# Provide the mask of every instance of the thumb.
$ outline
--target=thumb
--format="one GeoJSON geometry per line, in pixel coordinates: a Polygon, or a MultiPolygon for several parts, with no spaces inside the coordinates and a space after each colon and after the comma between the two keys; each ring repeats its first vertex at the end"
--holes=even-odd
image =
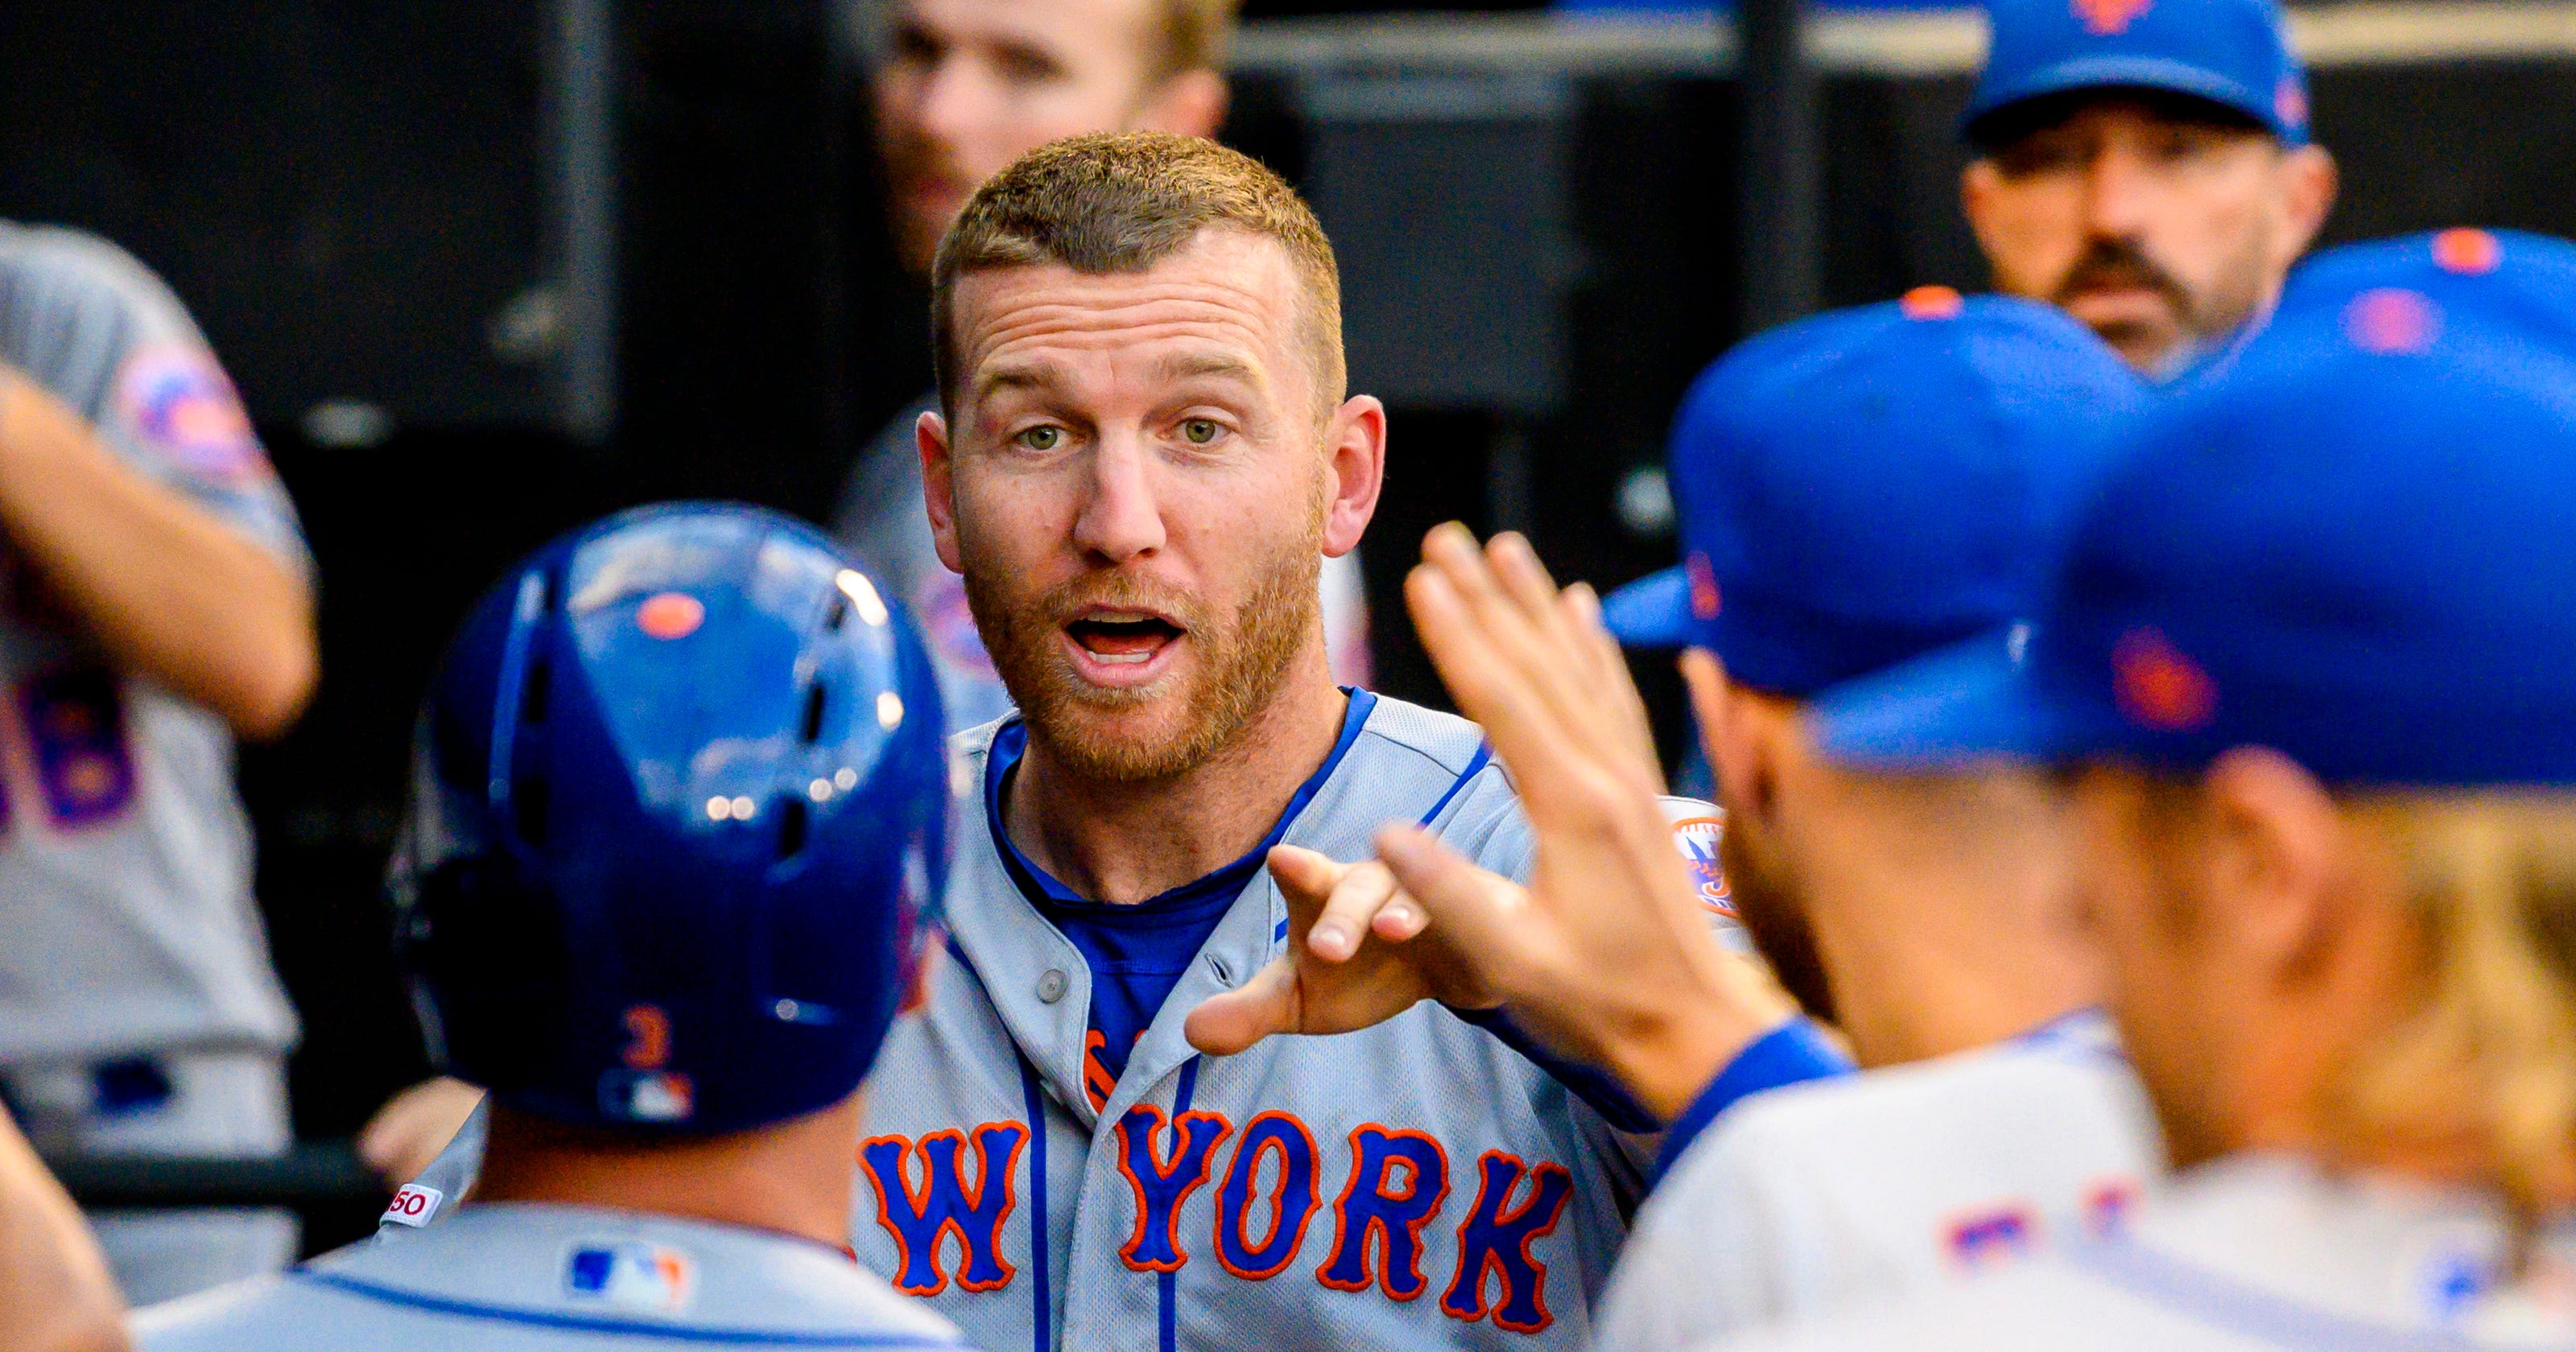
{"type": "Polygon", "coordinates": [[[1299,1012],[1298,988],[1291,955],[1285,953],[1267,965],[1241,987],[1212,996],[1191,1010],[1184,1020],[1184,1037],[1200,1052],[1212,1055],[1230,1055],[1243,1051],[1273,1034],[1298,1032],[1299,1012]]]}

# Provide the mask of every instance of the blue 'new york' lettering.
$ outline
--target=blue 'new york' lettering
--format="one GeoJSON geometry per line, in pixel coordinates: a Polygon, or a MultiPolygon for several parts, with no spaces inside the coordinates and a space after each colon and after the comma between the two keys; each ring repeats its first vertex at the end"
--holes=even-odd
{"type": "Polygon", "coordinates": [[[1448,1192],[1448,1164],[1442,1145],[1424,1133],[1365,1124],[1351,1132],[1352,1172],[1336,1207],[1336,1236],[1332,1254],[1317,1274],[1320,1284],[1337,1290],[1362,1291],[1375,1282],[1391,1300],[1408,1301],[1421,1295],[1427,1284],[1419,1268],[1423,1248],[1419,1232],[1439,1210],[1448,1192]],[[1400,1191],[1394,1183],[1399,1170],[1405,1177],[1400,1191]]]}
{"type": "Polygon", "coordinates": [[[1263,1280],[1281,1273],[1300,1252],[1307,1226],[1320,1207],[1317,1147],[1304,1123],[1291,1113],[1272,1111],[1256,1116],[1238,1135],[1235,1153],[1218,1190],[1214,1240],[1218,1261],[1229,1273],[1246,1280],[1263,1280]],[[1257,1245],[1250,1237],[1254,1193],[1265,1156],[1276,1156],[1277,1170],[1270,1192],[1270,1218],[1266,1236],[1257,1245]]]}
{"type": "Polygon", "coordinates": [[[1501,1300],[1490,1309],[1495,1325],[1522,1334],[1542,1331],[1553,1322],[1544,1297],[1545,1266],[1533,1257],[1532,1245],[1555,1228],[1572,1190],[1569,1170],[1548,1161],[1531,1168],[1506,1151],[1488,1151],[1479,1158],[1480,1189],[1467,1217],[1458,1230],[1459,1257],[1456,1275],[1440,1303],[1443,1313],[1470,1323],[1487,1315],[1485,1295],[1489,1275],[1501,1279],[1501,1300]],[[1525,1175],[1530,1181],[1526,1197],[1516,1209],[1508,1204],[1525,1175]]]}
{"type": "Polygon", "coordinates": [[[950,1270],[940,1262],[943,1239],[952,1233],[961,1252],[954,1273],[958,1285],[968,1291],[995,1290],[1008,1284],[1016,1272],[1000,1250],[1000,1230],[1015,1205],[1014,1171],[1029,1130],[1021,1123],[1000,1121],[973,1128],[977,1178],[970,1189],[960,1170],[960,1156],[966,1139],[953,1129],[925,1134],[917,1142],[901,1136],[873,1137],[862,1144],[860,1155],[880,1200],[880,1223],[898,1247],[899,1261],[893,1283],[908,1294],[928,1297],[946,1289],[950,1270]],[[913,1187],[910,1157],[921,1159],[922,1186],[913,1187]]]}
{"type": "Polygon", "coordinates": [[[1144,1104],[1128,1110],[1115,1125],[1119,1143],[1118,1166],[1136,1195],[1136,1228],[1119,1256],[1133,1270],[1176,1273],[1189,1259],[1180,1248],[1177,1231],[1180,1205],[1210,1176],[1213,1151],[1231,1130],[1231,1123],[1221,1114],[1199,1111],[1182,1112],[1172,1124],[1169,1157],[1157,1159],[1155,1142],[1165,1126],[1161,1108],[1144,1104]]]}

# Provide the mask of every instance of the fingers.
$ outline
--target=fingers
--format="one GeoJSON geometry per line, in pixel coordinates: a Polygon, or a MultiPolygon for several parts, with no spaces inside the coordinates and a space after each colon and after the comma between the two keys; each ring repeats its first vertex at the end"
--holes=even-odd
{"type": "Polygon", "coordinates": [[[1443,949],[1456,957],[1475,990],[1444,990],[1441,998],[1462,1006],[1487,1007],[1503,1002],[1501,992],[1511,984],[1508,974],[1524,966],[1541,941],[1545,918],[1534,915],[1528,894],[1517,885],[1472,863],[1429,832],[1407,823],[1383,827],[1375,839],[1380,859],[1405,892],[1417,899],[1426,917],[1425,926],[1439,929],[1443,949]]]}
{"type": "Polygon", "coordinates": [[[1384,865],[1372,861],[1349,867],[1330,894],[1321,913],[1305,937],[1308,950],[1329,962],[1347,959],[1357,951],[1362,936],[1370,932],[1379,914],[1397,896],[1397,885],[1384,865]]]}
{"type": "MultiPolygon", "coordinates": [[[[1464,712],[1483,727],[1509,766],[1535,768],[1578,753],[1556,717],[1499,646],[1486,621],[1478,615],[1449,570],[1427,562],[1407,576],[1407,602],[1426,652],[1464,712]]],[[[1437,531],[1425,554],[1443,547],[1437,531]]],[[[1532,784],[1524,788],[1544,796],[1545,786],[1532,784]]]]}
{"type": "Polygon", "coordinates": [[[1351,867],[1313,850],[1287,845],[1274,846],[1265,858],[1270,873],[1279,886],[1290,913],[1292,930],[1302,931],[1322,913],[1331,895],[1351,867]]]}
{"type": "Polygon", "coordinates": [[[388,1181],[398,1184],[410,1181],[435,1160],[482,1099],[479,1088],[442,1076],[410,1087],[390,1100],[362,1129],[356,1146],[361,1159],[388,1181]]]}
{"type": "Polygon", "coordinates": [[[1603,624],[1600,598],[1589,584],[1577,582],[1564,590],[1561,603],[1568,616],[1568,624],[1591,672],[1585,686],[1600,696],[1599,710],[1608,724],[1607,730],[1628,750],[1648,786],[1659,793],[1665,782],[1653,738],[1651,722],[1622,649],[1603,624]]]}
{"type": "Polygon", "coordinates": [[[1184,1037],[1200,1052],[1212,1055],[1234,1055],[1273,1035],[1299,1031],[1298,985],[1292,955],[1282,954],[1238,989],[1213,996],[1191,1010],[1184,1020],[1184,1037]]]}

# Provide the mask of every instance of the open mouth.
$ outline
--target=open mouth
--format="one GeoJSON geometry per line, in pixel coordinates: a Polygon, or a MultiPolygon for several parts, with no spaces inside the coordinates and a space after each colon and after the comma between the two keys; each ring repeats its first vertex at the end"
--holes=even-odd
{"type": "Polygon", "coordinates": [[[1186,632],[1161,616],[1138,612],[1098,611],[1080,617],[1066,625],[1066,632],[1077,647],[1094,660],[1111,666],[1141,666],[1149,663],[1186,632]]]}

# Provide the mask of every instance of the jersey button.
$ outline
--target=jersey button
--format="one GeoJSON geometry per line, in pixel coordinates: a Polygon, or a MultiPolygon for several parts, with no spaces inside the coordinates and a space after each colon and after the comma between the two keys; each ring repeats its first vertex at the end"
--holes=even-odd
{"type": "Polygon", "coordinates": [[[1036,985],[1036,993],[1042,1002],[1050,1004],[1058,1002],[1066,992],[1068,981],[1066,973],[1062,969],[1049,968],[1039,978],[1036,985]]]}

